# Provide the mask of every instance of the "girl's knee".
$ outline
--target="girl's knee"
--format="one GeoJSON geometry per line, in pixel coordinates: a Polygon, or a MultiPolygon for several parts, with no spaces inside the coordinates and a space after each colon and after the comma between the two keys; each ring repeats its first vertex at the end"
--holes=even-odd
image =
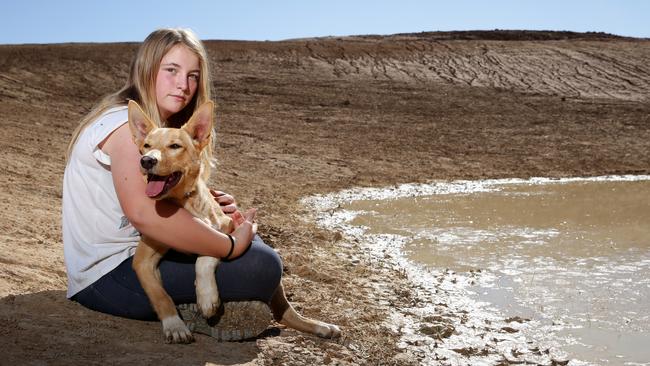
{"type": "Polygon", "coordinates": [[[271,298],[280,283],[282,275],[283,269],[281,258],[275,250],[267,245],[257,236],[256,236],[248,251],[241,256],[231,261],[221,263],[217,268],[217,279],[220,293],[225,300],[244,300],[257,299],[268,302],[271,298]]]}
{"type": "Polygon", "coordinates": [[[278,253],[272,248],[260,240],[256,243],[255,241],[256,248],[251,248],[257,257],[255,261],[257,269],[263,271],[262,276],[276,282],[276,288],[279,283],[282,275],[283,269],[282,261],[278,253]]]}

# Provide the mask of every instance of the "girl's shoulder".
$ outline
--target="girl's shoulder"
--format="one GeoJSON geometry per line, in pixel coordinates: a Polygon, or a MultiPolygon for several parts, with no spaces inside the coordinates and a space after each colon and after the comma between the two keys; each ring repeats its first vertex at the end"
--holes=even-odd
{"type": "Polygon", "coordinates": [[[94,159],[106,165],[110,165],[110,161],[101,150],[100,146],[105,139],[121,126],[128,122],[128,110],[127,106],[117,106],[109,108],[102,112],[90,122],[80,133],[70,154],[69,161],[91,161],[89,157],[94,155],[94,159]]]}
{"type": "Polygon", "coordinates": [[[93,136],[93,142],[101,141],[107,136],[122,125],[128,122],[128,106],[115,106],[117,107],[112,107],[101,113],[89,127],[90,136],[93,136]]]}
{"type": "Polygon", "coordinates": [[[93,124],[93,126],[99,126],[119,124],[120,125],[128,121],[128,108],[125,104],[124,106],[120,106],[112,107],[108,109],[99,115],[93,124]]]}
{"type": "Polygon", "coordinates": [[[94,154],[99,150],[98,146],[110,135],[117,129],[124,124],[128,122],[128,110],[126,106],[116,106],[108,109],[103,112],[92,122],[89,125],[80,136],[79,141],[82,142],[83,146],[87,146],[94,154]]]}

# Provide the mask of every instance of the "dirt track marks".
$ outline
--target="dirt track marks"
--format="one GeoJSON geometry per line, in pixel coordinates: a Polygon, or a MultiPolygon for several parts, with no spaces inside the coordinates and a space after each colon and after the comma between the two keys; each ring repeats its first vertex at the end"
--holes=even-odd
{"type": "Polygon", "coordinates": [[[405,81],[410,82],[444,82],[463,85],[504,89],[566,97],[595,98],[608,98],[639,101],[648,100],[650,89],[650,66],[644,61],[650,59],[650,41],[627,41],[623,42],[591,41],[568,42],[558,41],[441,41],[388,39],[380,41],[363,39],[337,43],[333,40],[319,40],[303,41],[307,58],[312,67],[329,70],[336,77],[354,77],[405,81]]]}

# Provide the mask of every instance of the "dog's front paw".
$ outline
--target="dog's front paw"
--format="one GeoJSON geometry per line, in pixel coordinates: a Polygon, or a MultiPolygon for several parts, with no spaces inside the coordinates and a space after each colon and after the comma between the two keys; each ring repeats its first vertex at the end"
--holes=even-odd
{"type": "Polygon", "coordinates": [[[216,268],[219,262],[216,258],[205,256],[200,256],[196,262],[196,278],[195,282],[196,288],[197,304],[199,307],[201,312],[205,318],[210,318],[216,314],[221,304],[219,296],[218,287],[216,282],[215,273],[216,268]]]}
{"type": "Polygon", "coordinates": [[[179,343],[186,344],[195,341],[191,332],[177,314],[176,316],[169,317],[162,320],[163,331],[166,343],[179,343]]]}
{"type": "Polygon", "coordinates": [[[198,287],[196,288],[197,300],[197,304],[199,307],[202,314],[206,319],[216,315],[221,303],[217,290],[213,289],[207,289],[198,287]]]}

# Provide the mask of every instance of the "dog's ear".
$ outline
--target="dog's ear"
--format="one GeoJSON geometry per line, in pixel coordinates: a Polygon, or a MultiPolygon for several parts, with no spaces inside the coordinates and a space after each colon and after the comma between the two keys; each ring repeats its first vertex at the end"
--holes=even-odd
{"type": "Polygon", "coordinates": [[[211,100],[202,104],[192,116],[188,122],[184,124],[181,128],[187,132],[198,145],[199,149],[202,149],[208,142],[212,131],[213,115],[214,104],[211,100]]]}
{"type": "Polygon", "coordinates": [[[134,101],[130,100],[128,104],[128,116],[129,128],[130,128],[134,143],[139,146],[150,131],[155,128],[155,124],[148,118],[142,110],[140,106],[134,101]]]}

